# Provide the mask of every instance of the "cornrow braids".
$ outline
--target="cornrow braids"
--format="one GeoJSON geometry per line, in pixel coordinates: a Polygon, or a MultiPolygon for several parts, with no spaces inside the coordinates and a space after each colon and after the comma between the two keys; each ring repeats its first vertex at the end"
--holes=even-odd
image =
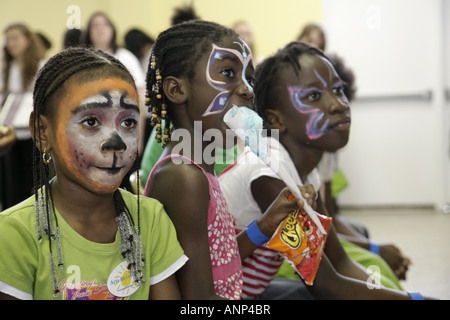
{"type": "Polygon", "coordinates": [[[278,88],[279,75],[282,69],[286,67],[292,67],[298,77],[301,67],[298,61],[301,55],[305,54],[312,55],[318,55],[326,59],[332,63],[320,50],[301,42],[291,42],[282,49],[281,49],[274,55],[266,59],[257,66],[255,73],[255,82],[254,89],[256,110],[261,117],[267,121],[265,114],[266,109],[273,109],[277,107],[278,103],[276,91],[278,88]]]}
{"type": "Polygon", "coordinates": [[[177,24],[162,32],[158,37],[153,47],[148,70],[146,76],[146,105],[151,115],[151,119],[156,131],[156,140],[164,147],[170,142],[170,138],[172,131],[172,125],[170,117],[170,111],[167,106],[166,99],[162,85],[165,78],[169,76],[180,77],[185,76],[191,79],[195,76],[194,72],[194,68],[201,56],[211,49],[211,43],[220,42],[225,36],[233,36],[238,37],[234,30],[225,27],[217,23],[200,20],[192,20],[177,24]],[[162,128],[163,124],[164,119],[164,132],[162,128]]]}
{"type": "MultiPolygon", "coordinates": [[[[58,97],[62,95],[65,89],[64,85],[69,78],[76,76],[78,81],[92,81],[103,78],[118,77],[130,83],[136,88],[133,78],[124,65],[117,59],[101,51],[83,48],[68,48],[51,57],[37,75],[33,93],[33,115],[32,120],[34,125],[33,140],[33,180],[35,200],[35,206],[37,237],[41,243],[47,235],[50,254],[49,258],[50,262],[52,282],[52,289],[55,297],[59,294],[59,284],[57,274],[57,266],[61,271],[64,266],[58,222],[53,204],[49,163],[51,162],[41,142],[40,121],[40,115],[49,115],[57,106],[58,97]],[[55,250],[59,256],[56,264],[55,250]]],[[[144,282],[143,271],[144,259],[140,234],[140,206],[139,189],[137,193],[137,209],[138,225],[136,226],[119,190],[116,190],[113,196],[116,210],[118,227],[121,236],[122,256],[128,261],[130,269],[137,282],[144,282]]]]}

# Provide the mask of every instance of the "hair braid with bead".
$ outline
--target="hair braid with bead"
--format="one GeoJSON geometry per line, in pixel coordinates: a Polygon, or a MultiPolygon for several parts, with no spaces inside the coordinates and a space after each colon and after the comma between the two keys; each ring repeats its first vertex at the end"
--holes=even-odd
{"type": "MultiPolygon", "coordinates": [[[[75,77],[78,82],[87,82],[110,77],[118,77],[130,83],[136,88],[133,78],[123,64],[113,57],[103,52],[84,48],[68,48],[51,57],[37,75],[33,95],[33,116],[31,120],[34,124],[33,141],[33,173],[37,235],[40,242],[44,240],[42,236],[47,235],[50,254],[50,262],[52,282],[52,288],[55,296],[60,292],[55,261],[55,245],[58,253],[58,261],[57,265],[61,270],[64,264],[59,234],[59,228],[53,204],[49,171],[49,167],[44,161],[43,156],[46,151],[42,149],[40,126],[40,115],[50,115],[57,112],[59,98],[64,95],[66,89],[64,85],[68,79],[75,77]]],[[[119,231],[126,229],[129,234],[124,236],[121,231],[122,247],[122,256],[128,260],[130,269],[138,282],[143,282],[143,276],[142,271],[144,260],[139,232],[140,224],[139,199],[139,188],[137,194],[137,208],[138,226],[135,226],[130,213],[121,195],[119,190],[115,190],[113,198],[115,202],[119,231]],[[129,227],[122,227],[120,221],[128,222],[129,227]]]]}
{"type": "Polygon", "coordinates": [[[170,141],[170,137],[172,130],[172,125],[170,115],[170,110],[167,106],[166,98],[162,86],[164,79],[169,76],[180,77],[186,77],[191,80],[194,76],[194,67],[202,55],[211,49],[211,44],[215,42],[218,43],[226,36],[233,36],[238,37],[234,30],[225,27],[217,23],[200,20],[192,20],[177,24],[162,32],[158,37],[153,47],[148,70],[146,77],[146,105],[151,115],[151,119],[156,131],[156,140],[162,143],[164,148],[170,141]],[[163,126],[162,120],[164,120],[164,131],[163,126]]]}

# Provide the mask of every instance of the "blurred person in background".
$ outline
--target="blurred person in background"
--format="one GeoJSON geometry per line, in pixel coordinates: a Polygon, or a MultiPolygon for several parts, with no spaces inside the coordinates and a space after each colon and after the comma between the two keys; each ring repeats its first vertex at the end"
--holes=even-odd
{"type": "Polygon", "coordinates": [[[39,37],[31,31],[25,24],[20,23],[16,23],[7,26],[4,31],[4,35],[6,40],[3,49],[3,53],[0,83],[1,92],[21,93],[28,91],[32,91],[35,76],[38,70],[44,63],[45,47],[39,37]]]}
{"type": "MultiPolygon", "coordinates": [[[[36,74],[45,61],[44,60],[46,49],[42,41],[37,34],[32,31],[29,27],[22,23],[14,23],[6,26],[4,30],[5,42],[3,48],[2,65],[0,71],[0,90],[2,94],[6,95],[11,93],[19,96],[32,91],[36,74]]],[[[29,197],[32,193],[33,180],[32,177],[32,159],[31,155],[32,149],[32,140],[27,131],[19,138],[15,128],[9,127],[10,128],[3,127],[1,137],[0,136],[3,156],[0,159],[0,202],[3,209],[10,207],[29,197]]]]}
{"type": "Polygon", "coordinates": [[[326,38],[325,33],[323,29],[320,25],[314,23],[310,23],[305,26],[300,33],[296,41],[303,42],[309,45],[317,48],[321,50],[321,51],[325,51],[326,45],[326,38]]]}
{"type": "Polygon", "coordinates": [[[140,62],[144,74],[148,68],[148,65],[151,53],[151,49],[155,41],[154,39],[140,29],[133,28],[127,32],[124,38],[125,47],[132,53],[136,56],[140,62]]]}

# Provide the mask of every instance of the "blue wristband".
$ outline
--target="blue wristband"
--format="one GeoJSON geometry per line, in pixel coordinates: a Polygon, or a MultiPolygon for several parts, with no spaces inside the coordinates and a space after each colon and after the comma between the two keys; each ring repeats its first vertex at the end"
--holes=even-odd
{"type": "Polygon", "coordinates": [[[246,231],[247,235],[252,242],[258,247],[264,245],[270,238],[263,234],[259,229],[256,223],[255,219],[252,223],[247,226],[246,231]]]}
{"type": "Polygon", "coordinates": [[[424,298],[420,293],[414,292],[408,292],[408,293],[410,296],[412,300],[424,300],[424,298]]]}
{"type": "Polygon", "coordinates": [[[371,242],[370,243],[370,251],[375,254],[379,255],[380,253],[380,246],[378,244],[371,242]]]}

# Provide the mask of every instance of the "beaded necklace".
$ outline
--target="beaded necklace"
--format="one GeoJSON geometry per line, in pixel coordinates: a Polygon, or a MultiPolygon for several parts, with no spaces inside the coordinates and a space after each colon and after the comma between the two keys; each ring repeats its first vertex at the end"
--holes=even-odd
{"type": "MultiPolygon", "coordinates": [[[[62,271],[64,267],[60,234],[60,230],[54,207],[53,202],[45,199],[51,197],[51,187],[49,192],[43,188],[38,192],[38,196],[34,203],[36,223],[36,230],[39,243],[41,243],[44,235],[47,235],[49,240],[49,259],[51,271],[53,296],[56,297],[60,292],[58,283],[57,268],[62,271]],[[58,260],[57,266],[53,247],[56,240],[56,245],[58,260]]],[[[144,255],[140,230],[139,211],[138,214],[138,226],[134,225],[132,217],[118,189],[114,193],[114,202],[117,215],[116,220],[121,242],[121,254],[123,259],[128,262],[128,268],[135,280],[139,285],[145,281],[143,273],[144,263],[144,255]]]]}

